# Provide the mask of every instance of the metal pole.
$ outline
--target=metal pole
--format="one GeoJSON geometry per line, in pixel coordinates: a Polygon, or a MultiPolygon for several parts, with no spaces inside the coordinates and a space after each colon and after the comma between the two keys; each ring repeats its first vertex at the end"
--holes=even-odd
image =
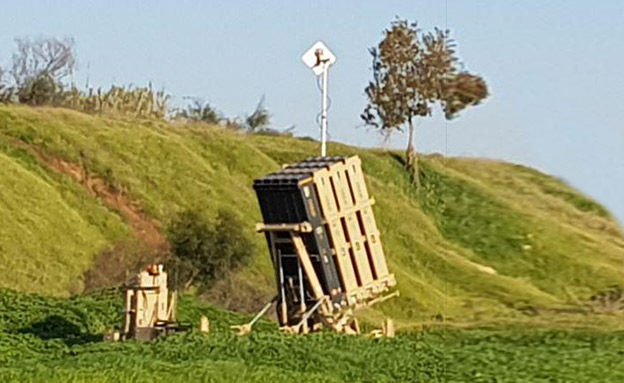
{"type": "Polygon", "coordinates": [[[319,299],[316,303],[308,312],[304,314],[301,320],[295,327],[303,325],[308,319],[324,302],[326,298],[327,297],[322,297],[324,298],[319,299]]]}
{"type": "Polygon", "coordinates": [[[271,301],[267,303],[261,311],[257,313],[255,317],[248,323],[248,326],[253,326],[269,309],[277,299],[277,297],[276,297],[271,300],[271,301]]]}
{"type": "Polygon", "coordinates": [[[281,253],[278,253],[279,269],[280,291],[281,310],[280,317],[281,320],[284,325],[288,323],[288,320],[286,298],[284,286],[284,274],[283,270],[282,265],[281,253]]]}
{"type": "Polygon", "coordinates": [[[305,313],[306,309],[304,288],[303,273],[300,259],[297,259],[298,267],[299,286],[300,300],[300,307],[301,313],[305,313]]]}
{"type": "Polygon", "coordinates": [[[324,66],[322,74],[322,100],[321,123],[321,156],[324,157],[328,154],[326,152],[327,130],[327,105],[328,101],[327,97],[328,89],[328,74],[329,62],[325,61],[322,65],[324,66]]]}

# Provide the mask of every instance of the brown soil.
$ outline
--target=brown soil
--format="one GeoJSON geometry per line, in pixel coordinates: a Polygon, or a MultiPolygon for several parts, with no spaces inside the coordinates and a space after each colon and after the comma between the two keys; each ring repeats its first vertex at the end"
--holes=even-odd
{"type": "Polygon", "coordinates": [[[168,254],[170,247],[166,237],[162,232],[160,222],[147,216],[141,209],[138,202],[127,195],[123,187],[117,187],[110,184],[98,174],[91,172],[80,164],[68,162],[46,153],[39,148],[28,145],[20,141],[14,142],[14,144],[34,154],[40,162],[56,173],[64,174],[69,176],[81,184],[89,194],[98,198],[110,209],[121,215],[131,227],[135,236],[145,247],[148,252],[157,255],[168,254]]]}

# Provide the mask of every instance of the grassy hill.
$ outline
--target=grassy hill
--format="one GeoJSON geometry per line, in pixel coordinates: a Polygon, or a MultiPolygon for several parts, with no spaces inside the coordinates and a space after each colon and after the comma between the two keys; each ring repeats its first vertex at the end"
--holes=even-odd
{"type": "MultiPolygon", "coordinates": [[[[55,296],[66,296],[83,291],[91,272],[114,262],[114,250],[142,247],[138,253],[163,251],[167,245],[162,231],[177,212],[191,208],[212,216],[222,206],[233,210],[245,223],[249,236],[254,239],[254,259],[248,267],[218,283],[211,295],[220,305],[251,310],[273,295],[272,270],[262,236],[253,233],[254,224],[261,219],[251,184],[254,178],[278,169],[282,165],[317,153],[317,142],[281,136],[252,135],[207,125],[184,125],[91,116],[61,109],[0,106],[0,223],[0,287],[55,296]]],[[[423,186],[418,192],[412,187],[397,153],[330,144],[330,154],[360,155],[370,190],[377,202],[375,210],[390,267],[396,275],[402,295],[360,315],[374,322],[389,314],[405,327],[443,321],[454,324],[520,322],[547,322],[566,315],[586,315],[590,297],[613,286],[624,284],[624,237],[618,225],[603,207],[556,179],[529,168],[498,161],[434,156],[422,156],[423,186]]],[[[619,317],[606,319],[621,324],[619,317]]]]}

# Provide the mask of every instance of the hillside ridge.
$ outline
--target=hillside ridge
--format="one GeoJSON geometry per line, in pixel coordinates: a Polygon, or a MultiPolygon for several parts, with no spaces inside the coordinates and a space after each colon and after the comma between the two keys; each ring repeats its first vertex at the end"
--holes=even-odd
{"type": "MultiPolygon", "coordinates": [[[[225,307],[250,312],[272,295],[271,267],[262,237],[253,232],[254,224],[261,219],[251,184],[253,179],[317,152],[318,142],[284,136],[250,134],[214,126],[90,116],[69,110],[0,105],[0,214],[9,218],[0,225],[1,288],[55,295],[67,295],[84,291],[90,271],[136,241],[151,249],[166,249],[163,232],[174,215],[187,208],[210,214],[227,207],[243,220],[248,235],[254,240],[254,256],[250,266],[219,281],[206,297],[225,307]]],[[[507,320],[551,320],[554,313],[574,311],[588,316],[604,311],[590,300],[592,296],[624,282],[624,237],[621,229],[605,208],[559,180],[527,167],[493,160],[421,156],[423,186],[415,190],[396,152],[373,149],[363,149],[331,142],[329,152],[361,156],[370,191],[378,203],[374,206],[390,268],[397,276],[401,296],[361,315],[375,322],[387,314],[395,317],[400,325],[441,321],[460,323],[507,320]]]]}

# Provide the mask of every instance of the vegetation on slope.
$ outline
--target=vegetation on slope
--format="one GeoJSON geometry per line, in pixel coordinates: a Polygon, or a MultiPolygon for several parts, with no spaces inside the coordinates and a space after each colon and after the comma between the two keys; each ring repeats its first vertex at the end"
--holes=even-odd
{"type": "Polygon", "coordinates": [[[43,297],[0,290],[0,380],[4,382],[57,382],[80,381],[115,382],[183,382],[196,381],[219,382],[443,382],[586,382],[590,381],[619,382],[624,378],[621,357],[624,349],[622,333],[546,331],[439,331],[402,334],[394,339],[371,340],[367,338],[323,333],[306,336],[292,336],[280,334],[273,323],[261,322],[258,330],[248,336],[238,338],[228,327],[245,319],[241,315],[222,311],[186,296],[180,302],[180,318],[196,324],[201,314],[211,318],[211,334],[194,332],[174,335],[148,343],[129,342],[117,343],[102,343],[100,334],[107,329],[121,324],[121,292],[111,290],[70,299],[43,297]]]}
{"type": "MultiPolygon", "coordinates": [[[[252,310],[271,297],[273,288],[271,268],[262,236],[253,233],[254,223],[261,219],[251,184],[254,178],[316,153],[317,142],[287,137],[245,134],[239,131],[200,124],[168,124],[163,122],[94,117],[67,110],[0,106],[0,158],[12,165],[2,170],[16,180],[3,176],[0,212],[22,223],[21,227],[6,221],[0,223],[0,247],[12,260],[0,266],[0,286],[60,295],[80,290],[86,272],[101,252],[138,235],[122,208],[110,206],[86,185],[81,186],[71,174],[60,174],[51,169],[44,158],[56,158],[104,181],[115,198],[133,202],[140,213],[166,227],[178,212],[191,209],[211,217],[221,208],[233,209],[253,240],[254,258],[247,267],[215,284],[211,298],[231,308],[252,310]],[[27,213],[48,223],[45,232],[27,223],[27,213]],[[37,190],[36,198],[24,195],[23,189],[37,190]],[[18,264],[23,273],[12,273],[10,265],[18,264]],[[76,250],[58,252],[59,248],[76,250]]],[[[402,325],[434,321],[466,322],[534,319],[569,311],[588,312],[598,310],[587,303],[592,295],[624,281],[624,239],[617,224],[602,207],[557,180],[530,169],[501,162],[428,156],[422,157],[422,188],[416,192],[397,153],[331,144],[329,153],[361,156],[371,192],[377,202],[375,209],[391,270],[396,274],[402,296],[362,315],[373,321],[390,314],[402,325]]]]}
{"type": "Polygon", "coordinates": [[[112,214],[95,199],[84,193],[80,187],[67,178],[58,176],[43,169],[29,152],[11,146],[0,138],[0,179],[2,183],[0,195],[0,211],[3,218],[0,227],[0,261],[2,265],[2,286],[43,293],[80,292],[80,287],[75,278],[91,265],[95,253],[106,244],[123,240],[129,236],[129,231],[118,216],[112,214]]]}

